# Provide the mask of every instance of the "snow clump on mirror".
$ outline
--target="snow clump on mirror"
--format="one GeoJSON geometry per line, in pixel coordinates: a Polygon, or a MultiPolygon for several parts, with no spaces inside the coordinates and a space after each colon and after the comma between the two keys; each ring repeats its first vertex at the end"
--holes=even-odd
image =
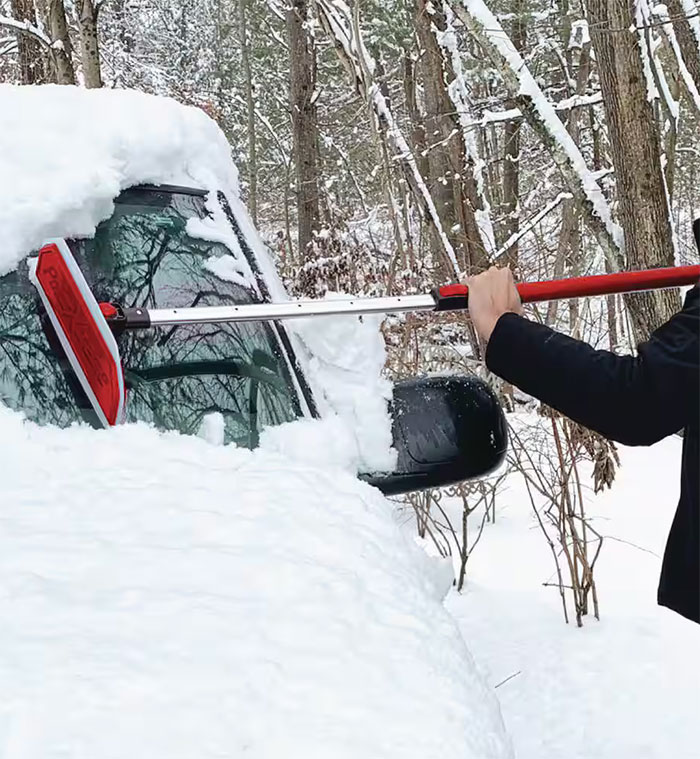
{"type": "MultiPolygon", "coordinates": [[[[363,472],[379,472],[392,471],[396,465],[397,452],[392,447],[391,417],[388,412],[388,404],[392,396],[392,383],[381,374],[387,357],[381,327],[382,316],[366,315],[361,317],[349,316],[300,319],[289,323],[289,327],[297,337],[304,349],[307,373],[322,411],[330,410],[338,415],[352,431],[356,441],[359,470],[363,472]]],[[[342,294],[329,294],[326,298],[337,299],[350,297],[342,294]]]]}

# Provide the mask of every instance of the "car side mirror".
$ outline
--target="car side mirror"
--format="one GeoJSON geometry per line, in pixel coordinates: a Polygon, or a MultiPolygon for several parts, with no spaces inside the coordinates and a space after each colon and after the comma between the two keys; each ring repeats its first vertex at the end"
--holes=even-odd
{"type": "Polygon", "coordinates": [[[448,485],[484,476],[495,470],[504,460],[507,448],[507,427],[503,411],[494,393],[484,381],[472,376],[433,376],[396,383],[391,408],[393,423],[393,443],[398,452],[397,470],[389,474],[361,475],[362,479],[388,495],[392,495],[448,485]]]}

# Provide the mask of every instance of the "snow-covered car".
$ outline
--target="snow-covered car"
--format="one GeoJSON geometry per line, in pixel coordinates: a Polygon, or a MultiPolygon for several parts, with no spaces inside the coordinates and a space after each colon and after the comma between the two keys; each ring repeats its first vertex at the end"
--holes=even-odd
{"type": "MultiPolygon", "coordinates": [[[[282,324],[262,323],[190,325],[155,331],[125,332],[118,337],[127,391],[126,420],[151,422],[159,428],[194,434],[219,425],[222,442],[256,448],[262,429],[304,417],[316,417],[329,392],[322,381],[314,384],[310,362],[316,358],[317,326],[288,331],[282,324]]],[[[150,308],[216,306],[266,301],[282,294],[268,256],[242,204],[232,209],[225,184],[219,180],[213,187],[133,184],[116,195],[107,217],[99,220],[90,236],[68,240],[71,249],[97,300],[150,308]]],[[[417,379],[400,385],[394,391],[393,441],[399,455],[396,468],[375,461],[373,465],[391,473],[371,473],[373,462],[364,460],[364,477],[388,494],[451,483],[488,472],[500,464],[505,452],[505,424],[496,399],[485,384],[471,377],[417,379]]],[[[7,335],[0,361],[0,399],[36,422],[66,426],[81,419],[99,427],[99,419],[76,379],[27,274],[27,257],[33,246],[20,251],[18,266],[0,279],[0,327],[7,335]]],[[[55,127],[44,121],[35,136],[40,147],[55,127]]],[[[380,410],[373,420],[354,419],[360,424],[376,424],[380,433],[387,434],[380,410]]],[[[88,188],[83,203],[99,208],[102,200],[88,188]]],[[[66,236],[72,227],[55,220],[54,235],[66,236]]],[[[381,406],[388,393],[386,385],[374,393],[381,406]]],[[[358,352],[345,342],[344,348],[356,365],[358,352]]],[[[359,348],[374,356],[377,348],[361,341],[359,348]]]]}
{"type": "Polygon", "coordinates": [[[401,529],[392,506],[371,484],[390,494],[480,475],[500,464],[506,443],[502,414],[488,387],[470,378],[415,379],[392,388],[381,375],[385,352],[374,320],[332,319],[289,327],[272,323],[181,327],[123,334],[118,338],[127,386],[127,424],[104,430],[99,427],[37,299],[26,263],[47,238],[64,238],[98,300],[145,306],[195,306],[286,299],[286,293],[240,199],[230,148],[218,128],[203,112],[163,99],[132,92],[0,85],[0,227],[5,235],[0,253],[0,597],[0,755],[70,757],[359,757],[510,757],[496,698],[477,672],[458,630],[441,602],[452,581],[451,567],[429,557],[401,529]]]}

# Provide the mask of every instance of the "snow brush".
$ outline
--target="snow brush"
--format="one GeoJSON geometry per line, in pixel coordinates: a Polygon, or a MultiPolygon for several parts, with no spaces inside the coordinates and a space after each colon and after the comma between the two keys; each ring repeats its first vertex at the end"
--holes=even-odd
{"type": "MultiPolygon", "coordinates": [[[[321,316],[376,314],[426,311],[439,312],[466,310],[468,306],[468,286],[460,284],[452,284],[437,288],[428,294],[387,297],[299,301],[185,308],[150,309],[97,302],[64,239],[48,241],[40,250],[31,276],[71,366],[104,427],[120,424],[124,415],[125,396],[123,372],[114,335],[126,331],[178,325],[283,320],[321,316]]],[[[517,284],[522,302],[527,303],[668,288],[696,284],[700,279],[700,265],[694,265],[517,284]]]]}

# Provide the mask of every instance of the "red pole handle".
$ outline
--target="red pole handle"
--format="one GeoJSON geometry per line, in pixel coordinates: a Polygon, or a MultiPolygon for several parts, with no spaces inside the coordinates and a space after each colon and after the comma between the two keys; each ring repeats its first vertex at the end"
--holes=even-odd
{"type": "Polygon", "coordinates": [[[695,284],[700,280],[700,264],[691,266],[674,267],[600,275],[541,282],[519,284],[517,287],[523,302],[532,302],[629,292],[667,288],[695,284]]]}
{"type": "MultiPolygon", "coordinates": [[[[667,288],[696,284],[700,281],[700,265],[685,266],[626,272],[538,282],[517,284],[517,288],[523,303],[554,300],[667,288]]],[[[439,288],[435,296],[437,311],[462,309],[467,308],[468,286],[456,284],[439,288]]]]}

